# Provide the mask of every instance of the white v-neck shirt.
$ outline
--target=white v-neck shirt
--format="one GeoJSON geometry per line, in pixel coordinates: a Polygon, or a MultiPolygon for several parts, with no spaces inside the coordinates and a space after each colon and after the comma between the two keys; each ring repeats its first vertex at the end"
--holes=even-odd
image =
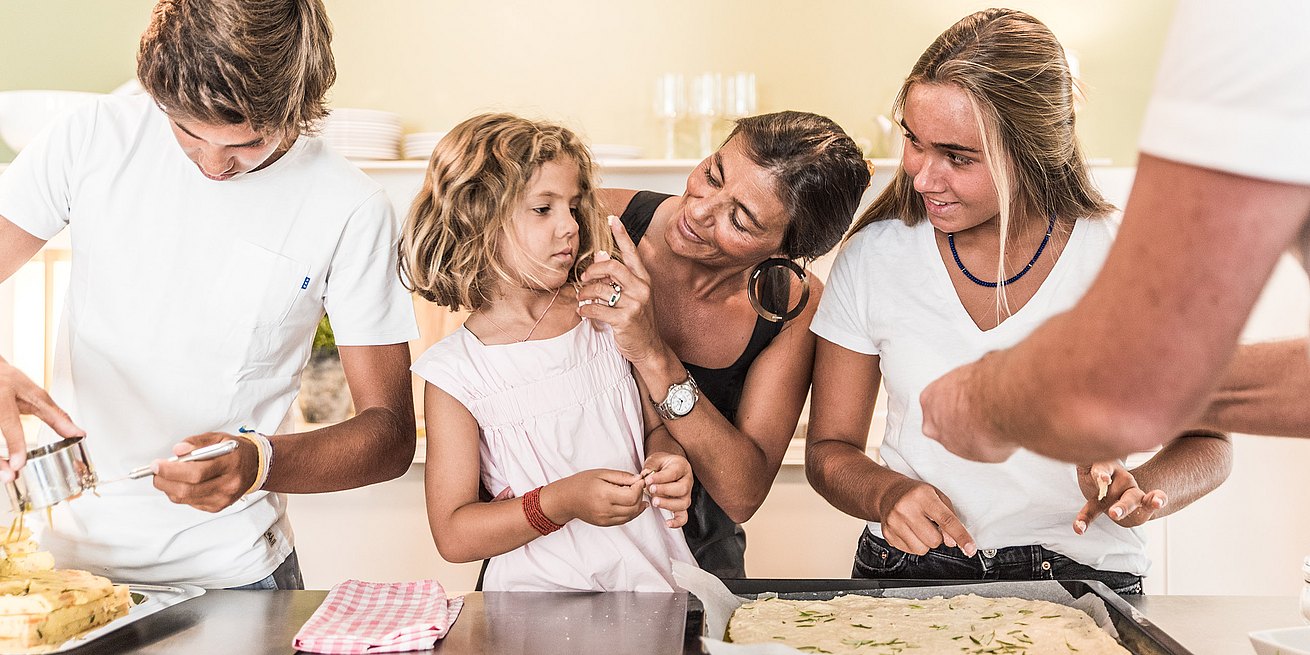
{"type": "MultiPolygon", "coordinates": [[[[1080,299],[1101,268],[1114,237],[1116,227],[1108,220],[1078,220],[1058,261],[1033,297],[1013,315],[991,330],[980,330],[961,303],[938,249],[932,225],[926,220],[911,228],[896,220],[872,223],[853,236],[837,256],[810,330],[821,338],[855,352],[879,356],[882,379],[888,398],[886,433],[879,453],[890,469],[935,486],[949,498],[980,549],[1039,545],[1099,569],[1144,574],[1149,566],[1143,530],[1123,528],[1104,518],[1092,523],[1084,535],[1076,535],[1070,526],[1085,501],[1079,489],[1074,466],[1022,450],[1002,464],[977,463],[960,458],[923,434],[920,394],[929,383],[951,370],[993,351],[1016,345],[1051,316],[1068,310],[1080,299]]],[[[869,522],[870,531],[881,537],[880,523],[869,522]]]]}
{"type": "MultiPolygon", "coordinates": [[[[47,240],[71,224],[71,274],[56,347],[52,396],[87,433],[86,444],[101,480],[121,478],[134,468],[170,455],[173,443],[210,430],[231,433],[244,426],[272,435],[291,411],[318,320],[327,310],[339,345],[382,345],[406,342],[417,335],[412,302],[397,277],[395,243],[400,228],[382,188],[317,138],[301,137],[287,153],[266,168],[221,183],[207,179],[182,152],[163,114],[148,97],[106,96],[73,113],[22,152],[0,178],[0,215],[37,237],[47,240]]],[[[207,587],[230,587],[256,582],[270,574],[290,553],[293,539],[282,494],[256,492],[216,514],[173,503],[147,479],[114,483],[54,509],[54,526],[39,537],[61,568],[81,568],[121,581],[198,584],[207,587]]]]}

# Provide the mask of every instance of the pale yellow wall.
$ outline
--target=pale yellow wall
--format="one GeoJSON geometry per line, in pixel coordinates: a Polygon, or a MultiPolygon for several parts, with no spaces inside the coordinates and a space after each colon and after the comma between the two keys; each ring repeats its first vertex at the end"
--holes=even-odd
{"type": "MultiPolygon", "coordinates": [[[[660,72],[753,71],[758,75],[761,112],[792,108],[829,114],[855,135],[873,136],[875,116],[886,111],[905,73],[926,45],[952,22],[987,3],[961,0],[920,3],[884,0],[828,0],[806,3],[747,0],[616,2],[605,0],[458,2],[430,0],[326,0],[335,26],[339,80],[332,99],[335,105],[390,109],[401,114],[410,130],[442,130],[479,110],[502,109],[567,122],[596,142],[636,144],[658,154],[659,132],[649,112],[654,77],[660,72]]],[[[1079,53],[1091,100],[1079,119],[1089,156],[1112,158],[1116,164],[1133,165],[1137,131],[1173,1],[1104,0],[1096,2],[1007,2],[1046,21],[1069,48],[1079,53]]],[[[5,0],[0,3],[0,89],[57,88],[108,91],[133,75],[136,41],[147,20],[153,0],[5,0]]],[[[11,155],[0,148],[0,161],[11,155]]]]}

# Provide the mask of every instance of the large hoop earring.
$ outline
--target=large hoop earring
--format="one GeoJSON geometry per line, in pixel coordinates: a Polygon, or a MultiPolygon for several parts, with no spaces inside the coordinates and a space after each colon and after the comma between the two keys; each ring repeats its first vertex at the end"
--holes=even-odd
{"type": "Polygon", "coordinates": [[[807,271],[795,262],[789,259],[779,257],[768,259],[757,265],[753,270],[748,281],[747,290],[749,302],[756,313],[763,318],[772,322],[785,322],[795,318],[801,314],[806,307],[810,293],[810,283],[807,271]],[[798,278],[802,285],[801,295],[797,307],[780,314],[764,307],[759,297],[758,289],[760,285],[759,280],[765,272],[776,268],[786,268],[798,278]]]}

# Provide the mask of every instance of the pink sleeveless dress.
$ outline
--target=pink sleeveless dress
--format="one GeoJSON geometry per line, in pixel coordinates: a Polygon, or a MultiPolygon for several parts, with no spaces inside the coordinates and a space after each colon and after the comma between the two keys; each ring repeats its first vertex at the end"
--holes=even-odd
{"type": "MultiPolygon", "coordinates": [[[[461,402],[477,420],[480,430],[481,480],[491,494],[519,497],[533,489],[585,470],[599,468],[639,472],[644,461],[641,398],[629,364],[619,353],[609,326],[583,319],[579,325],[558,337],[487,347],[464,327],[431,347],[411,367],[415,373],[461,402]]],[[[562,529],[490,560],[484,581],[484,590],[669,591],[676,589],[671,573],[672,560],[696,564],[680,529],[668,529],[662,511],[651,507],[630,522],[619,526],[597,527],[575,519],[562,529]]]]}

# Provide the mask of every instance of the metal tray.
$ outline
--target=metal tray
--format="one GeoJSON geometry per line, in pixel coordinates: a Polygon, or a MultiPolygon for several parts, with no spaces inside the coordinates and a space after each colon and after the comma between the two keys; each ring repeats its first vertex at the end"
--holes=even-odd
{"type": "MultiPolygon", "coordinates": [[[[889,580],[847,579],[724,579],[724,584],[736,595],[749,597],[768,592],[776,593],[780,598],[826,600],[848,593],[875,592],[882,589],[977,584],[987,584],[984,580],[889,580]]],[[[1112,621],[1119,634],[1120,643],[1134,655],[1194,655],[1191,651],[1185,648],[1106,586],[1098,581],[1070,580],[1057,580],[1075,599],[1090,592],[1104,601],[1112,621]]],[[[687,643],[697,640],[703,629],[703,606],[694,595],[688,598],[687,643]]]]}
{"type": "Polygon", "coordinates": [[[185,584],[164,585],[128,584],[129,590],[133,603],[127,615],[116,619],[107,624],[66,641],[50,653],[63,653],[85,645],[103,636],[165,609],[204,594],[205,590],[199,587],[185,584]]]}

